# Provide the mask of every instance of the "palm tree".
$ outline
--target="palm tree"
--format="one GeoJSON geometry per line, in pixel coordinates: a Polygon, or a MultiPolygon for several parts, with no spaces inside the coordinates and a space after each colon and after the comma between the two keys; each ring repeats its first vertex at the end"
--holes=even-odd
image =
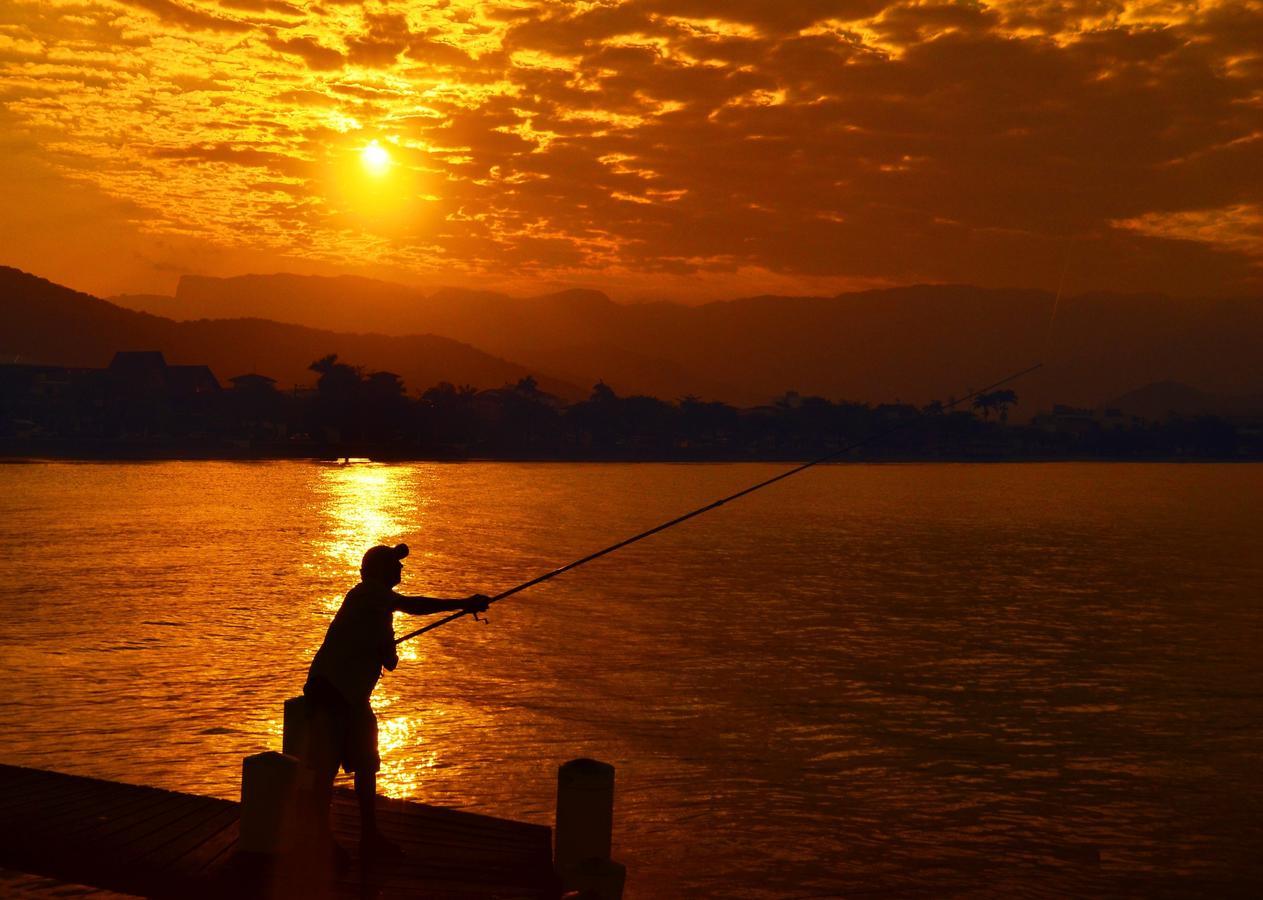
{"type": "Polygon", "coordinates": [[[998,409],[1001,423],[1007,423],[1007,410],[1010,405],[1016,404],[1017,400],[1017,395],[1013,390],[1006,389],[992,392],[993,402],[998,409]]]}
{"type": "Polygon", "coordinates": [[[537,380],[532,375],[528,374],[519,380],[512,388],[516,393],[528,399],[533,400],[541,398],[544,394],[539,389],[537,380]]]}
{"type": "Polygon", "coordinates": [[[357,367],[338,362],[338,355],[334,353],[317,360],[309,365],[309,370],[318,373],[317,387],[322,395],[333,396],[353,394],[360,384],[361,370],[357,367]]]}
{"type": "Polygon", "coordinates": [[[974,409],[981,411],[985,420],[989,420],[989,416],[993,410],[998,410],[1000,422],[1007,422],[1007,407],[1017,402],[1017,396],[1013,390],[1004,389],[981,394],[975,398],[972,405],[974,409]]]}
{"type": "Polygon", "coordinates": [[[615,402],[618,398],[614,390],[605,384],[603,380],[599,380],[593,387],[589,402],[606,404],[615,402]]]}
{"type": "Polygon", "coordinates": [[[344,441],[357,436],[360,417],[358,403],[362,385],[362,374],[359,368],[338,361],[337,354],[330,354],[315,361],[309,366],[310,370],[319,374],[317,382],[318,393],[315,408],[316,422],[321,431],[334,441],[344,441]]]}

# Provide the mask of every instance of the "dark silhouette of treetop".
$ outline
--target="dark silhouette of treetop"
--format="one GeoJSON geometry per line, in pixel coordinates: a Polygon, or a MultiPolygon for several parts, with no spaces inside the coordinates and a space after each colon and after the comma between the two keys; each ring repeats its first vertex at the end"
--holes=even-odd
{"type": "Polygon", "coordinates": [[[570,404],[542,389],[532,373],[484,390],[444,380],[412,395],[400,373],[365,369],[329,352],[309,364],[316,386],[278,392],[272,377],[256,373],[231,378],[232,390],[222,390],[206,365],[170,366],[158,352],[120,354],[111,368],[95,369],[13,364],[0,365],[0,452],[115,456],[132,441],[140,455],[363,456],[385,458],[676,459],[805,459],[888,433],[879,443],[866,447],[862,458],[913,459],[975,459],[1096,457],[1127,458],[1257,458],[1263,455],[1256,419],[1189,416],[1149,420],[1111,408],[1096,409],[1057,405],[1028,424],[1008,425],[1008,411],[1019,399],[1012,389],[989,391],[957,409],[935,401],[920,407],[905,402],[870,404],[790,391],[743,409],[689,393],[673,403],[640,392],[621,396],[603,380],[594,385],[587,399],[570,404]]]}
{"type": "Polygon", "coordinates": [[[984,419],[989,419],[991,412],[996,411],[1001,422],[1007,422],[1007,408],[1017,402],[1017,394],[1011,389],[1002,389],[979,395],[973,402],[972,407],[982,412],[984,419]]]}
{"type": "Polygon", "coordinates": [[[612,388],[605,384],[603,380],[597,382],[593,387],[589,400],[595,403],[611,403],[617,401],[617,396],[612,388]]]}

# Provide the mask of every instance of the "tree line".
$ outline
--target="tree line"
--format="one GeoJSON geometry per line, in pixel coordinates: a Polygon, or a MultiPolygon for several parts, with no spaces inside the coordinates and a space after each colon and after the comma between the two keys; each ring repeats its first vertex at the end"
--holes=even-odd
{"type": "Polygon", "coordinates": [[[543,391],[531,375],[490,391],[443,381],[412,395],[398,374],[355,366],[331,354],[313,362],[314,389],[283,391],[261,376],[238,377],[230,390],[181,397],[98,380],[50,399],[0,390],[0,438],[9,453],[41,442],[55,452],[110,453],[119,443],[174,448],[175,455],[368,456],[383,458],[684,459],[803,459],[873,440],[855,455],[864,458],[994,458],[1155,457],[1229,458],[1263,456],[1261,436],[1221,419],[1203,418],[1155,423],[1082,421],[1011,425],[1007,413],[1019,398],[1013,390],[996,390],[957,404],[952,398],[923,405],[850,402],[788,392],[767,404],[747,409],[690,395],[670,401],[646,395],[623,395],[599,381],[584,400],[568,403],[543,391]]]}

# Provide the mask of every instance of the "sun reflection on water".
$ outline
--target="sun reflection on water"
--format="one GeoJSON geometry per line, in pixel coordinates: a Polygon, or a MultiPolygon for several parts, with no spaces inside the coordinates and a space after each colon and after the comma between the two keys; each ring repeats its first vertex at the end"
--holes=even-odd
{"type": "MultiPolygon", "coordinates": [[[[323,513],[328,525],[317,543],[316,563],[322,575],[345,586],[340,592],[320,597],[320,605],[332,616],[340,606],[346,591],[358,581],[360,561],[366,549],[377,544],[397,544],[419,531],[427,500],[418,483],[416,467],[354,462],[322,469],[323,513]]],[[[382,762],[378,783],[383,791],[395,797],[415,797],[422,772],[437,766],[437,754],[425,746],[422,715],[405,712],[398,689],[384,678],[373,695],[373,704],[378,715],[378,747],[382,762]]],[[[415,664],[423,659],[423,643],[416,642],[399,646],[400,665],[415,664]]],[[[405,562],[405,580],[409,568],[405,562]]]]}
{"type": "Polygon", "coordinates": [[[370,463],[332,466],[321,470],[321,480],[326,490],[325,514],[331,522],[320,546],[327,575],[358,577],[359,563],[365,550],[377,543],[397,543],[409,528],[416,528],[419,509],[424,505],[410,488],[408,468],[370,463]]]}

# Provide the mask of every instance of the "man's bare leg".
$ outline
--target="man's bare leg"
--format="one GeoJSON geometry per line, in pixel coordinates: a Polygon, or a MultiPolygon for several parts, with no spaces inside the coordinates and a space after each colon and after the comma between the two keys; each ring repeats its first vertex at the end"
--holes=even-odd
{"type": "Polygon", "coordinates": [[[396,858],[403,855],[402,849],[396,844],[383,836],[377,827],[376,804],[376,778],[373,772],[357,773],[355,775],[355,790],[359,801],[361,832],[361,855],[366,858],[381,859],[396,858]]]}
{"type": "Polygon", "coordinates": [[[368,843],[377,839],[378,835],[376,820],[376,778],[373,772],[357,772],[354,777],[355,790],[359,804],[361,833],[361,843],[368,843]]]}
{"type": "Polygon", "coordinates": [[[311,826],[306,839],[312,841],[311,845],[317,852],[329,854],[339,869],[345,868],[349,861],[349,857],[345,849],[338,845],[334,836],[331,818],[331,806],[333,789],[338,767],[336,761],[332,767],[320,767],[314,772],[311,794],[311,826]]]}

